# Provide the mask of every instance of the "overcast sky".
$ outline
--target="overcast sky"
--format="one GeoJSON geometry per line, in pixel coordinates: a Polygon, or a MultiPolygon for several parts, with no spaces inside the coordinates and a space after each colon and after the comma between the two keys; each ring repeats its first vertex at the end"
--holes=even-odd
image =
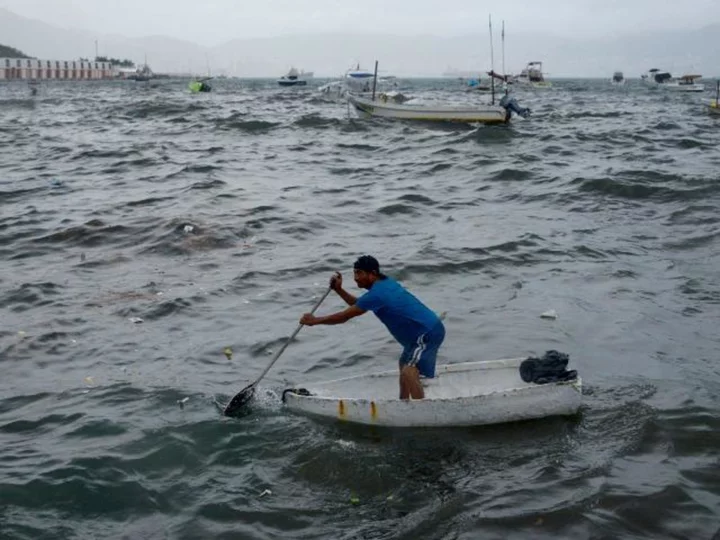
{"type": "Polygon", "coordinates": [[[571,37],[596,37],[668,29],[695,28],[720,21],[719,0],[685,0],[681,2],[656,0],[462,0],[223,0],[0,0],[0,5],[20,15],[37,19],[62,27],[121,34],[131,37],[162,35],[190,40],[205,46],[214,46],[235,38],[268,37],[291,33],[325,32],[390,33],[402,35],[432,34],[446,36],[478,32],[484,38],[487,34],[487,17],[491,13],[498,35],[501,20],[505,19],[508,36],[513,32],[552,34],[571,37]]]}

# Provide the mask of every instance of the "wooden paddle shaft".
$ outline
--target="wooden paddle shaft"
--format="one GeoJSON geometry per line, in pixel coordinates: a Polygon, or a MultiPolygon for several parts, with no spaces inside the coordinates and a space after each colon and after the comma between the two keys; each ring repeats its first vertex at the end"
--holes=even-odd
{"type": "MultiPolygon", "coordinates": [[[[263,378],[286,349],[290,343],[296,336],[304,325],[300,323],[298,326],[279,351],[276,354],[270,363],[258,378],[252,385],[253,387],[257,385],[260,381],[263,378]]],[[[329,294],[332,289],[328,288],[312,309],[310,313],[312,314],[316,311],[326,298],[329,294]]]]}

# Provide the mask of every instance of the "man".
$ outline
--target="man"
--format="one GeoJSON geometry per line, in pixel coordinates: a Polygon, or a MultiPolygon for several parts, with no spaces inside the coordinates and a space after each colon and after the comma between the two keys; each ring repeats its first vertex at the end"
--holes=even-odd
{"type": "Polygon", "coordinates": [[[399,363],[400,371],[400,399],[424,399],[424,392],[420,379],[420,375],[431,378],[435,377],[435,365],[438,350],[445,337],[445,328],[438,316],[404,288],[397,282],[381,273],[378,261],[373,256],[363,255],[354,264],[354,278],[358,287],[369,291],[357,298],[342,288],[342,275],[338,273],[330,279],[330,287],[350,306],[343,311],[322,317],[317,317],[309,313],[302,316],[300,323],[309,326],[324,324],[329,325],[340,324],[372,310],[403,348],[399,363]]]}

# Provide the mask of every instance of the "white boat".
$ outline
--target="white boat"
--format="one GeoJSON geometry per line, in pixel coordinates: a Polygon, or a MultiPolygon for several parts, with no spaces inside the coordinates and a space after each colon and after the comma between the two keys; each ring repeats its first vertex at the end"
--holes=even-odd
{"type": "Polygon", "coordinates": [[[405,103],[399,104],[390,99],[387,94],[381,93],[374,98],[361,96],[356,94],[348,94],[348,100],[360,115],[368,117],[379,117],[406,120],[494,124],[509,122],[513,111],[525,117],[529,111],[518,106],[514,99],[507,97],[502,99],[500,105],[443,105],[413,104],[405,103]]]}
{"type": "Polygon", "coordinates": [[[521,72],[521,73],[513,78],[513,83],[523,86],[531,86],[535,88],[548,88],[552,87],[552,83],[545,80],[542,68],[542,62],[538,61],[529,62],[525,68],[521,72]]]}
{"type": "Polygon", "coordinates": [[[298,71],[295,67],[291,67],[287,74],[283,76],[277,81],[279,85],[284,87],[291,86],[303,86],[307,85],[308,79],[313,78],[313,73],[311,72],[298,71]]]}
{"type": "Polygon", "coordinates": [[[368,425],[399,427],[440,427],[484,425],[533,419],[552,416],[577,414],[582,402],[582,381],[579,377],[569,381],[540,384],[523,382],[519,372],[519,367],[524,358],[461,363],[439,366],[435,379],[423,379],[425,398],[421,400],[399,400],[398,370],[303,385],[302,389],[287,389],[283,395],[284,404],[292,411],[318,417],[368,425]]]}
{"type": "Polygon", "coordinates": [[[611,83],[614,85],[624,85],[626,81],[622,72],[620,71],[615,71],[611,79],[611,83]]]}
{"type": "Polygon", "coordinates": [[[686,92],[704,92],[704,85],[695,81],[701,78],[701,75],[689,74],[684,75],[678,78],[673,77],[671,73],[654,68],[648,71],[648,73],[642,76],[642,80],[652,87],[661,88],[673,91],[686,92]]]}
{"type": "Polygon", "coordinates": [[[372,87],[374,75],[374,72],[361,69],[359,63],[358,63],[354,69],[349,69],[345,74],[345,82],[349,91],[354,92],[369,92],[372,87]]]}
{"type": "Polygon", "coordinates": [[[668,72],[656,68],[652,68],[645,74],[641,76],[642,81],[652,86],[657,86],[663,84],[668,81],[672,79],[672,75],[668,72]]]}
{"type": "MultiPolygon", "coordinates": [[[[365,81],[361,84],[353,84],[350,79],[338,80],[331,81],[319,87],[318,91],[327,97],[345,100],[348,94],[352,93],[363,96],[372,96],[373,78],[368,81],[365,81]]],[[[397,80],[392,76],[387,78],[379,78],[376,87],[376,91],[389,95],[396,91],[398,87],[397,80]]]]}
{"type": "Polygon", "coordinates": [[[701,83],[697,83],[696,80],[701,78],[701,75],[688,75],[684,75],[676,79],[672,79],[660,85],[669,90],[683,92],[704,92],[704,85],[701,83]]]}

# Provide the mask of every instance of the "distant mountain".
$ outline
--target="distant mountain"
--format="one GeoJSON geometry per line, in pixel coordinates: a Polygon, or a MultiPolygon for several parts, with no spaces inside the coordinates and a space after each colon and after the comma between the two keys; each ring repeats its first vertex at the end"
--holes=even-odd
{"type": "MultiPolygon", "coordinates": [[[[56,59],[73,59],[95,56],[95,41],[99,40],[99,55],[133,59],[137,65],[147,61],[155,72],[184,72],[238,75],[248,77],[275,77],[284,74],[291,66],[313,72],[318,76],[339,76],[352,65],[359,63],[362,68],[372,69],[376,58],[380,63],[380,72],[403,76],[421,76],[440,77],[451,65],[457,72],[491,68],[487,32],[454,37],[420,35],[408,37],[380,34],[329,33],[309,35],[289,35],[256,39],[237,39],[209,49],[188,41],[158,36],[133,39],[117,35],[98,35],[89,31],[62,29],[0,9],[0,35],[4,41],[39,58],[56,59]]],[[[600,39],[568,39],[546,34],[513,34],[511,23],[506,32],[506,73],[518,73],[528,61],[541,61],[549,77],[610,77],[615,70],[622,70],[627,77],[636,78],[652,67],[668,70],[677,75],[689,72],[699,73],[708,78],[720,75],[720,39],[720,24],[693,30],[681,29],[670,31],[621,35],[611,33],[600,39]]],[[[500,40],[495,38],[495,70],[502,70],[500,40]]]]}
{"type": "Polygon", "coordinates": [[[7,46],[0,44],[0,58],[31,58],[20,51],[12,47],[7,46]]]}
{"type": "Polygon", "coordinates": [[[90,31],[61,29],[40,21],[19,16],[5,9],[0,8],[0,35],[3,41],[23,50],[36,57],[44,59],[67,60],[78,59],[82,57],[91,58],[95,57],[95,41],[98,40],[98,53],[102,56],[122,58],[130,58],[137,64],[143,64],[146,57],[153,70],[160,72],[165,71],[186,72],[193,66],[203,73],[207,70],[206,50],[197,44],[177,39],[154,36],[135,39],[117,35],[99,35],[90,31]]]}

